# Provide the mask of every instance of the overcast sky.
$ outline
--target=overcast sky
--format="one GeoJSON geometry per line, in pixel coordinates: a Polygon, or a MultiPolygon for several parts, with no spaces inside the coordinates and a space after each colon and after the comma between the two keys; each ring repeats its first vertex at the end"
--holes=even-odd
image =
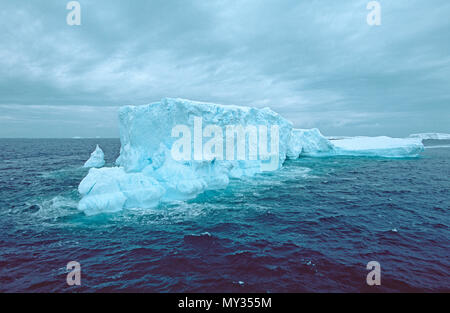
{"type": "Polygon", "coordinates": [[[317,127],[326,135],[379,135],[402,136],[419,132],[450,132],[450,0],[381,0],[381,26],[369,26],[366,21],[368,0],[322,1],[284,0],[175,0],[122,1],[81,0],[81,26],[67,26],[66,0],[0,0],[0,137],[118,137],[117,108],[121,105],[150,103],[165,97],[178,97],[218,103],[270,107],[292,121],[297,128],[317,127]]]}

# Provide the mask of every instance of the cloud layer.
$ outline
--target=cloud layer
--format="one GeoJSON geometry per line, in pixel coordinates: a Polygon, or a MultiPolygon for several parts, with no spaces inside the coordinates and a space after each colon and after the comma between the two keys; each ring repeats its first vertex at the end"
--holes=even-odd
{"type": "Polygon", "coordinates": [[[344,1],[258,0],[205,0],[100,1],[80,0],[82,25],[69,27],[66,23],[66,1],[26,1],[0,0],[0,137],[117,136],[116,108],[125,104],[145,104],[167,96],[230,104],[270,107],[294,122],[295,126],[303,128],[318,127],[327,135],[381,135],[403,136],[415,132],[450,132],[450,25],[449,20],[450,4],[447,0],[425,1],[380,1],[382,8],[382,26],[371,27],[366,24],[367,1],[359,0],[344,1]]]}

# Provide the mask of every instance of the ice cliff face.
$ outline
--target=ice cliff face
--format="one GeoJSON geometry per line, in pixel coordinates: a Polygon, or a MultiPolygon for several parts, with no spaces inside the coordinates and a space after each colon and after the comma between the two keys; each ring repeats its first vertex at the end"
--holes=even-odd
{"type": "Polygon", "coordinates": [[[335,155],[335,148],[331,142],[327,138],[322,135],[318,129],[293,129],[291,136],[292,136],[291,141],[293,148],[291,145],[291,150],[301,151],[299,155],[312,157],[319,156],[328,156],[335,155]]]}
{"type": "Polygon", "coordinates": [[[157,206],[164,192],[164,190],[158,181],[145,173],[128,173],[122,168],[117,167],[115,168],[102,168],[100,169],[92,168],[80,184],[78,190],[83,197],[78,205],[78,209],[84,212],[88,215],[92,215],[102,213],[112,213],[120,211],[125,208],[152,208],[157,206]]]}
{"type": "MultiPolygon", "coordinates": [[[[110,213],[132,208],[152,208],[158,206],[161,202],[193,199],[206,190],[225,188],[228,184],[230,179],[253,175],[260,172],[277,170],[281,167],[286,158],[295,159],[303,156],[314,157],[344,155],[398,157],[416,156],[424,149],[419,139],[397,139],[385,137],[357,137],[338,140],[329,140],[316,129],[293,129],[291,123],[268,108],[262,109],[234,106],[228,106],[177,99],[163,99],[159,102],[142,106],[124,106],[119,111],[121,149],[119,157],[116,161],[117,168],[92,168],[79,186],[79,192],[83,196],[77,207],[88,215],[106,212],[110,213]]],[[[93,167],[104,166],[103,153],[98,146],[86,164],[93,167]]]]}
{"type": "Polygon", "coordinates": [[[104,153],[101,148],[97,145],[95,150],[92,152],[90,157],[86,162],[84,165],[85,168],[99,168],[105,166],[104,153]]]}
{"type": "MultiPolygon", "coordinates": [[[[166,98],[157,103],[141,106],[126,106],[121,108],[119,112],[121,148],[120,155],[116,162],[117,165],[124,167],[127,172],[133,172],[142,171],[145,167],[162,161],[160,150],[162,146],[170,150],[177,140],[177,136],[171,136],[177,126],[181,125],[191,130],[191,141],[195,141],[194,137],[203,131],[207,131],[208,126],[221,127],[222,137],[226,137],[226,126],[241,126],[245,128],[249,126],[265,126],[270,130],[271,126],[276,125],[279,129],[279,166],[273,170],[280,168],[286,157],[292,126],[290,122],[268,108],[260,109],[236,106],[229,106],[178,99],[166,98]],[[199,132],[195,132],[196,128],[200,128],[199,132]]],[[[191,146],[191,160],[205,159],[200,157],[196,159],[196,155],[204,153],[204,147],[211,138],[199,138],[200,151],[195,151],[195,142],[191,146]]],[[[257,166],[258,162],[233,162],[233,169],[257,166]]]]}

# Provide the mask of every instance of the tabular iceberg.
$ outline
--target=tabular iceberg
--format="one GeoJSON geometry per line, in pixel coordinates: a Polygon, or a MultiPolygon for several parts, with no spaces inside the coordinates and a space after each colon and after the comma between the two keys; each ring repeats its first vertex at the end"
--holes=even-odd
{"type": "Polygon", "coordinates": [[[450,140],[450,134],[444,133],[420,133],[418,134],[412,134],[408,137],[414,138],[418,138],[422,140],[450,140]]]}
{"type": "Polygon", "coordinates": [[[101,148],[97,144],[96,148],[91,154],[90,158],[85,162],[84,167],[87,168],[99,168],[105,166],[104,153],[101,148]]]}
{"type": "MultiPolygon", "coordinates": [[[[384,137],[357,137],[338,140],[330,140],[323,136],[318,129],[293,129],[290,122],[268,108],[260,109],[247,107],[229,106],[178,99],[165,98],[158,102],[147,105],[122,107],[119,111],[121,150],[116,163],[117,167],[107,168],[92,168],[80,184],[78,189],[82,197],[77,208],[88,215],[134,208],[152,208],[158,206],[161,202],[192,199],[207,190],[224,188],[228,185],[230,178],[238,178],[266,171],[279,169],[287,158],[334,156],[341,155],[399,157],[417,156],[423,149],[422,141],[413,138],[399,139],[384,137]]],[[[103,153],[98,146],[85,166],[100,167],[104,165],[103,153]]]]}
{"type": "Polygon", "coordinates": [[[393,158],[410,157],[416,157],[425,149],[420,139],[414,138],[392,138],[384,136],[379,137],[356,137],[337,140],[332,141],[335,148],[336,155],[363,156],[389,157],[393,158]]]}
{"type": "MultiPolygon", "coordinates": [[[[316,157],[337,156],[360,156],[383,157],[395,158],[410,157],[417,157],[424,149],[421,139],[415,138],[393,138],[384,136],[374,137],[343,137],[338,139],[330,140],[323,136],[318,129],[293,129],[292,134],[290,151],[300,151],[300,156],[316,157]]],[[[295,155],[295,153],[290,154],[295,155]]]]}

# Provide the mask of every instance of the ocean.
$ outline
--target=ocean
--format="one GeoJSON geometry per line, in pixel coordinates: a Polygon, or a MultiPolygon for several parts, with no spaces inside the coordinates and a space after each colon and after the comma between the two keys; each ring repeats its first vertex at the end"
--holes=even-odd
{"type": "Polygon", "coordinates": [[[207,192],[192,201],[166,204],[151,210],[135,209],[113,214],[86,216],[76,209],[80,197],[76,188],[88,171],[82,166],[98,143],[103,149],[108,166],[112,166],[119,153],[120,143],[118,139],[0,139],[0,292],[325,292],[450,292],[450,140],[425,141],[426,149],[420,158],[396,159],[352,157],[306,158],[286,162],[281,170],[231,182],[227,189],[207,192]],[[68,286],[66,264],[73,260],[81,264],[81,286],[68,286]],[[381,286],[368,286],[366,264],[376,260],[381,266],[381,286]]]}

